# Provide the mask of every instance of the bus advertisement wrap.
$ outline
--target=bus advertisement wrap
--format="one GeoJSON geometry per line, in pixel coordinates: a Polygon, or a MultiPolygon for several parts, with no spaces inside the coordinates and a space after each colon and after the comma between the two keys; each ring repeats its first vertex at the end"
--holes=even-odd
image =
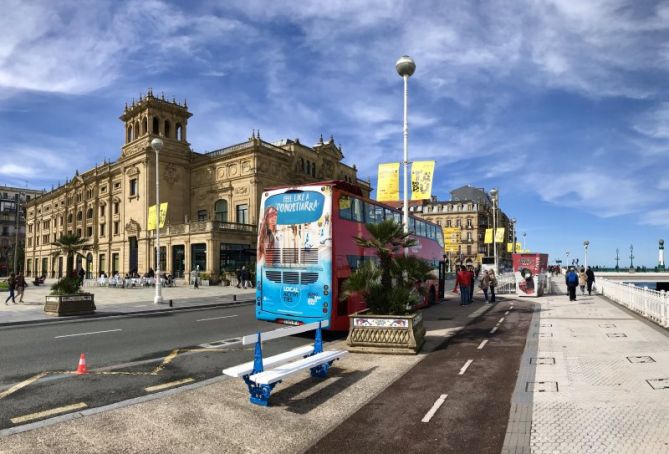
{"type": "Polygon", "coordinates": [[[331,280],[332,254],[331,221],[331,188],[310,186],[301,189],[269,191],[261,204],[262,217],[260,221],[257,260],[257,314],[259,319],[273,319],[262,317],[265,311],[275,314],[288,314],[296,316],[323,319],[328,319],[331,306],[329,287],[331,280]]]}

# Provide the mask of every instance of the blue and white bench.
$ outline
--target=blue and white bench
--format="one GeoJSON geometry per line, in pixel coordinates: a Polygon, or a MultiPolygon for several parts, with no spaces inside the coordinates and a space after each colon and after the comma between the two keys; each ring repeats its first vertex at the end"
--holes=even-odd
{"type": "Polygon", "coordinates": [[[344,350],[323,351],[321,327],[328,327],[328,320],[289,328],[284,328],[262,333],[244,336],[242,340],[243,345],[255,344],[254,360],[240,365],[224,369],[223,374],[233,377],[242,377],[247,385],[250,395],[250,402],[259,405],[268,406],[270,395],[275,386],[285,378],[295,373],[309,369],[312,377],[326,377],[329,369],[333,362],[349,352],[344,350]],[[262,350],[262,342],[316,329],[314,345],[305,346],[263,359],[262,350]]]}

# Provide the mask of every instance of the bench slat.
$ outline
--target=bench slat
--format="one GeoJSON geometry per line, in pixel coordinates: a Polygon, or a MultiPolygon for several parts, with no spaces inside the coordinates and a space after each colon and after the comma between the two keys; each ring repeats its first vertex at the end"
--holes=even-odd
{"type": "MultiPolygon", "coordinates": [[[[304,332],[317,329],[320,322],[315,322],[287,328],[281,328],[271,331],[261,333],[261,340],[262,342],[274,339],[304,332]]],[[[245,345],[253,344],[257,342],[257,334],[253,334],[242,337],[242,344],[245,345]]],[[[327,328],[329,325],[329,320],[324,320],[320,323],[322,328],[327,328]]]]}
{"type": "Polygon", "coordinates": [[[280,366],[273,369],[250,376],[249,379],[258,384],[269,384],[274,383],[292,374],[302,370],[309,369],[334,360],[344,355],[349,352],[345,351],[327,351],[280,366]]]}
{"type": "MultiPolygon", "coordinates": [[[[312,353],[314,348],[313,345],[306,345],[296,349],[266,358],[263,358],[263,367],[268,368],[273,367],[293,360],[295,358],[304,356],[312,353]]],[[[224,369],[223,374],[233,377],[241,377],[250,373],[253,371],[254,361],[250,361],[236,366],[224,369]]]]}

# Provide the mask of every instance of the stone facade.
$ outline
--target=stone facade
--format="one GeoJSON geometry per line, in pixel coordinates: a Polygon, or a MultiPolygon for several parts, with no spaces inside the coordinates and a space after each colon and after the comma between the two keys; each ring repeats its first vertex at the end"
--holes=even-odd
{"type": "Polygon", "coordinates": [[[264,188],[325,180],[339,179],[359,184],[367,196],[371,190],[369,183],[358,179],[356,167],[343,163],[343,154],[332,138],[307,147],[297,139],[268,143],[254,132],[247,141],[207,153],[194,153],[187,140],[187,123],[191,115],[186,104],[157,97],[150,92],[125,108],[120,118],[123,122],[125,142],[117,161],[103,164],[75,176],[71,181],[29,203],[27,207],[27,241],[25,268],[27,273],[57,277],[64,275],[65,257],[52,255],[55,251],[51,243],[65,233],[73,233],[88,239],[94,250],[76,261],[76,268],[83,267],[91,278],[104,271],[107,275],[137,271],[141,274],[155,267],[155,230],[148,230],[148,209],[156,200],[156,154],[150,145],[152,139],[160,137],[165,144],[159,155],[160,203],[168,203],[166,220],[160,234],[161,269],[178,277],[199,266],[200,271],[215,275],[254,261],[260,199],[264,188]]]}

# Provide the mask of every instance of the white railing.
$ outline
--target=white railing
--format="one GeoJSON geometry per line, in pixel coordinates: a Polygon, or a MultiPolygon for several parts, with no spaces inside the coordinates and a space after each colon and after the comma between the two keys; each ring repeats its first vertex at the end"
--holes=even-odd
{"type": "Polygon", "coordinates": [[[596,282],[596,286],[599,293],[656,323],[664,327],[669,327],[669,294],[664,291],[651,290],[646,287],[638,287],[632,284],[627,284],[599,278],[596,282]]]}
{"type": "Polygon", "coordinates": [[[496,294],[504,294],[515,293],[516,289],[515,284],[515,278],[513,273],[508,273],[504,274],[500,274],[497,278],[497,286],[495,289],[496,294]]]}

